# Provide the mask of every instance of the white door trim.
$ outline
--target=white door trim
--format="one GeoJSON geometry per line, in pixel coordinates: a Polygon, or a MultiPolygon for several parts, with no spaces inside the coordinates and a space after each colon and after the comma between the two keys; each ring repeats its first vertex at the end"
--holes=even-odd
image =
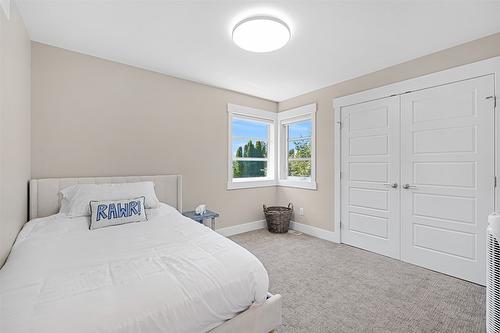
{"type": "MultiPolygon", "coordinates": [[[[437,86],[481,76],[494,74],[495,94],[497,98],[497,106],[495,110],[495,175],[499,181],[500,169],[500,144],[498,144],[500,137],[499,131],[500,127],[500,117],[498,114],[500,107],[500,56],[485,60],[453,68],[419,77],[368,90],[354,94],[333,99],[334,123],[334,175],[333,179],[334,193],[334,241],[340,243],[341,199],[341,135],[340,131],[341,127],[341,108],[347,106],[390,96],[437,86]]],[[[495,190],[495,210],[500,209],[500,183],[495,190]]]]}

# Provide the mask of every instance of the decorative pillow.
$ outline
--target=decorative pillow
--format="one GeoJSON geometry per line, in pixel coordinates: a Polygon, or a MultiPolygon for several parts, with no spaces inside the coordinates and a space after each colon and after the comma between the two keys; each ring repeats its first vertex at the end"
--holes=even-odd
{"type": "Polygon", "coordinates": [[[97,201],[90,201],[90,205],[91,217],[89,229],[91,230],[111,226],[135,222],[143,222],[148,221],[144,207],[145,203],[145,197],[143,196],[139,198],[119,200],[97,201]]]}
{"type": "Polygon", "coordinates": [[[159,207],[159,201],[156,195],[154,187],[154,183],[150,181],[145,182],[125,183],[101,184],[79,184],[67,187],[60,191],[61,201],[60,213],[70,217],[86,216],[90,215],[89,201],[120,200],[126,198],[134,198],[144,196],[145,198],[144,208],[150,209],[159,207]]]}

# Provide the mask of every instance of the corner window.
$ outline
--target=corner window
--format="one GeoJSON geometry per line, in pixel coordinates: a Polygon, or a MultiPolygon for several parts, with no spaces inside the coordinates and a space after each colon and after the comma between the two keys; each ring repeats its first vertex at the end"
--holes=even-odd
{"type": "Polygon", "coordinates": [[[280,166],[279,185],[312,189],[316,189],[315,172],[315,120],[316,104],[313,104],[279,113],[280,160],[280,166]]]}
{"type": "Polygon", "coordinates": [[[228,105],[229,119],[229,152],[230,156],[228,166],[228,189],[254,187],[275,185],[274,166],[274,148],[273,144],[274,140],[275,113],[230,104],[228,105]]]}

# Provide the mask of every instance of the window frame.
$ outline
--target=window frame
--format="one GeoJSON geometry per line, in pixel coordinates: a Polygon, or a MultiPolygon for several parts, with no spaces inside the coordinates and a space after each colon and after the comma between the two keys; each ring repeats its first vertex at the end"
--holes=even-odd
{"type": "MultiPolygon", "coordinates": [[[[276,113],[233,104],[228,104],[227,108],[228,114],[228,135],[227,140],[228,144],[227,183],[227,189],[229,190],[233,189],[250,188],[269,186],[276,186],[276,172],[275,167],[276,143],[276,113]],[[233,139],[232,134],[232,123],[234,118],[266,123],[268,124],[268,139],[267,143],[268,147],[266,159],[258,158],[258,160],[267,160],[267,177],[261,177],[233,178],[233,162],[234,160],[232,150],[233,139]]],[[[245,160],[252,160],[255,158],[246,158],[245,160]]]]}
{"type": "Polygon", "coordinates": [[[317,189],[316,176],[316,113],[317,107],[316,103],[311,104],[278,113],[278,134],[279,140],[278,157],[278,168],[279,172],[278,179],[278,185],[281,186],[293,187],[316,190],[317,189]],[[288,134],[288,125],[307,120],[311,120],[311,177],[302,177],[288,176],[288,166],[289,156],[288,145],[289,141],[288,134]]]}

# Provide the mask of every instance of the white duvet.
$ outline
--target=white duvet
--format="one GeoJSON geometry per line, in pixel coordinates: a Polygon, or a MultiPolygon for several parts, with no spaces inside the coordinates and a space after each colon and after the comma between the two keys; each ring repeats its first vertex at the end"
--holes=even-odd
{"type": "Polygon", "coordinates": [[[148,211],[149,221],[116,226],[90,231],[88,217],[68,218],[57,215],[30,221],[23,228],[4,267],[0,271],[0,332],[10,333],[23,332],[49,333],[106,332],[206,332],[247,309],[251,304],[265,301],[268,285],[268,275],[260,261],[246,250],[228,239],[185,217],[169,206],[162,204],[161,208],[148,211]]]}

